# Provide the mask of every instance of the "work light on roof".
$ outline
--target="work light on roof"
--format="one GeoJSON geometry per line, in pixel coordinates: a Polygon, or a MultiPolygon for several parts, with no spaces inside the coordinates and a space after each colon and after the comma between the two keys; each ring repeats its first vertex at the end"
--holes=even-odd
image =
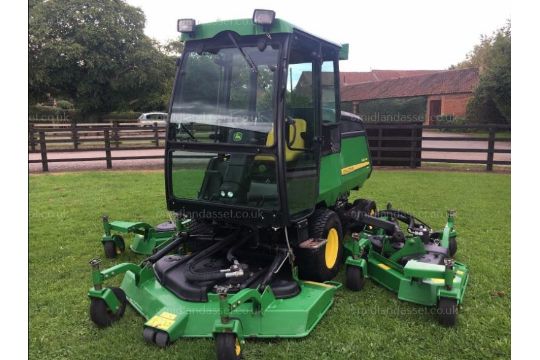
{"type": "Polygon", "coordinates": [[[270,26],[274,22],[275,16],[275,11],[271,10],[257,9],[255,9],[253,15],[253,23],[256,24],[266,26],[270,26]]]}
{"type": "Polygon", "coordinates": [[[191,33],[193,32],[195,28],[196,22],[194,19],[179,19],[177,22],[177,28],[178,32],[183,33],[191,33]]]}

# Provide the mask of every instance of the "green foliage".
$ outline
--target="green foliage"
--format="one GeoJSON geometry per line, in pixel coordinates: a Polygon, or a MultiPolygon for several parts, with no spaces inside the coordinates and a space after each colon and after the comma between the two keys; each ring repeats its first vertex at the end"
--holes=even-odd
{"type": "Polygon", "coordinates": [[[480,70],[480,81],[467,107],[467,117],[471,122],[484,123],[510,123],[511,119],[511,25],[509,20],[506,25],[490,36],[483,35],[479,44],[475,46],[472,52],[467,55],[468,59],[450,68],[457,68],[478,67],[480,70]]]}
{"type": "Polygon", "coordinates": [[[141,114],[141,112],[127,111],[116,111],[118,112],[113,112],[105,115],[104,118],[108,120],[137,120],[138,118],[141,114]]]}
{"type": "Polygon", "coordinates": [[[424,122],[426,107],[426,96],[417,96],[419,97],[387,99],[379,99],[364,101],[359,103],[355,112],[359,115],[366,121],[420,121],[424,122]]]}
{"type": "Polygon", "coordinates": [[[120,0],[96,0],[90,3],[85,0],[52,0],[44,2],[32,2],[29,16],[29,95],[31,101],[41,100],[49,95],[53,97],[62,97],[72,100],[83,115],[94,114],[104,114],[114,110],[130,109],[141,110],[158,110],[165,109],[175,69],[174,59],[159,51],[158,45],[143,34],[145,18],[141,9],[131,6],[120,0]]]}
{"type": "Polygon", "coordinates": [[[75,109],[74,108],[73,104],[69,101],[65,100],[58,100],[57,103],[57,107],[64,110],[73,109],[75,109]]]}

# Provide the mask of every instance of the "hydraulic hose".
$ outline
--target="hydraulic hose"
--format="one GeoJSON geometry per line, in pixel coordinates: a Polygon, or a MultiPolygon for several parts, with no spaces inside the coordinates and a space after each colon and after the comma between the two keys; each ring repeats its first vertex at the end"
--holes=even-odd
{"type": "MultiPolygon", "coordinates": [[[[230,236],[210,247],[200,252],[188,261],[187,268],[185,275],[187,280],[192,281],[212,281],[223,280],[227,278],[240,275],[241,269],[235,272],[224,272],[220,270],[216,270],[204,272],[199,272],[194,269],[195,264],[201,260],[210,256],[221,250],[227,246],[235,236],[238,233],[235,233],[230,236]]],[[[240,241],[240,244],[247,240],[246,237],[240,241]]],[[[236,247],[231,248],[231,250],[238,247],[238,243],[236,247]]]]}
{"type": "Polygon", "coordinates": [[[288,255],[288,251],[284,249],[279,249],[277,254],[270,266],[259,286],[260,289],[263,289],[268,285],[272,278],[275,272],[278,268],[286,259],[288,255]]]}

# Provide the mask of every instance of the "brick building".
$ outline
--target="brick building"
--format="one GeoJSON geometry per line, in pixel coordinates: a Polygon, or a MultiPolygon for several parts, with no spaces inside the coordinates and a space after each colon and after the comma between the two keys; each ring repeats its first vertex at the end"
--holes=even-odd
{"type": "Polygon", "coordinates": [[[429,124],[434,122],[438,115],[461,117],[465,116],[467,103],[479,81],[479,73],[477,68],[469,68],[469,69],[434,71],[421,70],[417,71],[385,71],[375,70],[369,73],[341,73],[341,94],[342,108],[364,116],[363,109],[376,109],[378,105],[384,109],[385,100],[392,100],[394,105],[398,103],[396,112],[399,110],[399,104],[416,103],[416,108],[424,123],[429,124]],[[368,80],[376,78],[383,80],[368,80]]]}

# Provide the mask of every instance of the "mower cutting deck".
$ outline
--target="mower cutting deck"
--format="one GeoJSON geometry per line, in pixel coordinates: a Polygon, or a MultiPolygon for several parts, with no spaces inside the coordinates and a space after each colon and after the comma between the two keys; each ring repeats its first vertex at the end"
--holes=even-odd
{"type": "Polygon", "coordinates": [[[101,241],[103,245],[105,256],[108,258],[115,258],[125,251],[125,242],[123,237],[118,233],[130,234],[134,234],[133,244],[130,247],[133,252],[144,255],[151,255],[157,249],[169,242],[177,231],[176,226],[171,220],[160,224],[155,227],[143,222],[115,221],[110,222],[108,216],[103,216],[103,220],[104,234],[101,241]]]}
{"type": "Polygon", "coordinates": [[[364,212],[348,215],[356,219],[356,224],[362,227],[361,231],[352,234],[344,243],[348,255],[346,261],[346,286],[353,291],[362,290],[365,278],[370,278],[397,294],[399,299],[428,306],[438,306],[437,313],[441,324],[451,326],[455,325],[457,319],[458,305],[462,302],[469,276],[469,271],[465,265],[452,259],[457,249],[457,236],[454,226],[454,212],[449,211],[447,224],[443,230],[438,232],[434,231],[427,225],[412,215],[399,211],[391,210],[390,204],[388,209],[371,216],[364,212]],[[406,231],[411,235],[405,235],[399,226],[400,222],[406,224],[406,231]]]}

